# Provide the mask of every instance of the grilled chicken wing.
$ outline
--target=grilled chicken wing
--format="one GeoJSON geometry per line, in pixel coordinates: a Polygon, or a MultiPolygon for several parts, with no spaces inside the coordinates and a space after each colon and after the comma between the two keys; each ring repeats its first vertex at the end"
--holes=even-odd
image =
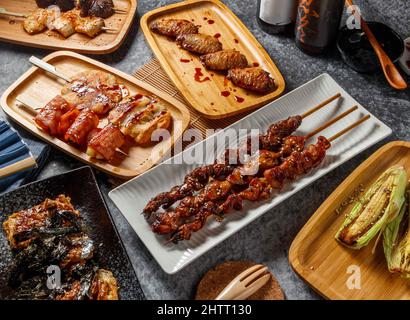
{"type": "Polygon", "coordinates": [[[204,55],[200,57],[201,62],[207,69],[221,71],[228,70],[234,68],[245,68],[248,66],[248,62],[245,56],[238,51],[234,49],[224,50],[204,55]]]}
{"type": "Polygon", "coordinates": [[[227,78],[233,82],[236,86],[253,91],[261,93],[265,93],[271,91],[276,87],[274,79],[270,77],[270,74],[262,69],[257,67],[253,67],[251,68],[246,68],[242,69],[236,68],[229,70],[228,73],[227,78]]]}
{"type": "Polygon", "coordinates": [[[194,53],[204,55],[202,54],[207,54],[216,52],[222,50],[222,44],[215,37],[203,34],[184,34],[179,36],[178,36],[176,40],[179,46],[180,46],[184,49],[194,53]]]}
{"type": "Polygon", "coordinates": [[[191,22],[187,20],[181,19],[164,19],[155,21],[150,24],[151,31],[164,35],[175,38],[180,35],[187,34],[194,34],[198,33],[198,27],[191,22]]]}

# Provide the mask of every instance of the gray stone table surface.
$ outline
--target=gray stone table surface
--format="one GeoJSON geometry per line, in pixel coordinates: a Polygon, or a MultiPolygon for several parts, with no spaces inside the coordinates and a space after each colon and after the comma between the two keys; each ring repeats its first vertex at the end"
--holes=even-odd
{"type": "MultiPolygon", "coordinates": [[[[393,136],[364,152],[269,212],[207,253],[176,275],[166,275],[157,264],[107,196],[111,187],[109,178],[103,174],[97,173],[99,182],[121,235],[125,243],[143,289],[148,299],[188,299],[193,297],[196,284],[208,269],[226,260],[251,260],[268,265],[277,277],[288,299],[316,299],[321,298],[307,286],[292,270],[288,263],[288,250],[293,239],[309,218],[326,198],[349,173],[379,147],[390,140],[410,140],[410,91],[398,92],[389,87],[381,74],[369,75],[358,74],[347,67],[335,51],[320,57],[312,57],[304,54],[295,47],[293,39],[282,36],[272,36],[260,31],[256,21],[256,0],[225,0],[224,2],[235,12],[267,50],[284,75],[288,92],[326,71],[355,98],[394,130],[393,136]]],[[[159,0],[139,0],[138,10],[139,14],[125,43],[116,53],[95,58],[130,74],[151,59],[153,55],[139,27],[139,17],[148,11],[177,1],[159,0]]],[[[410,36],[410,0],[363,0],[357,1],[367,19],[385,22],[396,30],[404,38],[410,36]]],[[[1,93],[29,68],[28,58],[32,55],[45,56],[49,51],[8,44],[0,43],[0,89],[1,93]]],[[[72,158],[54,149],[51,159],[39,177],[41,178],[57,174],[83,165],[72,158]]]]}

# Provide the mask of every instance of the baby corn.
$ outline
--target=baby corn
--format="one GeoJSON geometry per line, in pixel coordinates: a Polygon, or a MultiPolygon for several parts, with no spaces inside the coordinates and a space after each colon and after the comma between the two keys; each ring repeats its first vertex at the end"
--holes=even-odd
{"type": "Polygon", "coordinates": [[[407,174],[403,167],[395,166],[385,171],[369,189],[362,198],[360,198],[346,218],[344,222],[336,235],[336,239],[346,246],[355,249],[359,249],[367,245],[378,233],[384,229],[387,224],[397,217],[405,201],[405,194],[407,179],[407,174]]]}
{"type": "MultiPolygon", "coordinates": [[[[410,206],[408,202],[407,205],[404,205],[398,216],[393,221],[387,225],[383,235],[383,247],[388,266],[389,271],[393,273],[399,273],[404,278],[410,279],[410,206]]],[[[407,196],[408,201],[410,197],[410,191],[409,190],[407,196]]]]}

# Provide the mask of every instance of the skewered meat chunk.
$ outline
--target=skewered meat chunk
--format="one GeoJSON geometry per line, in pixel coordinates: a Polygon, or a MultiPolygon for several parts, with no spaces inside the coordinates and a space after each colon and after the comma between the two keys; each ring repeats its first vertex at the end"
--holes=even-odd
{"type": "Polygon", "coordinates": [[[79,17],[79,13],[75,10],[71,10],[73,11],[69,11],[62,14],[53,21],[52,25],[52,29],[57,31],[59,33],[65,38],[67,38],[76,32],[75,28],[78,23],[79,17]]]}
{"type": "Polygon", "coordinates": [[[90,157],[103,158],[110,162],[113,159],[116,153],[116,149],[121,147],[125,142],[125,138],[121,132],[115,125],[109,124],[92,137],[88,144],[87,153],[90,157]]]}
{"type": "Polygon", "coordinates": [[[203,55],[216,52],[222,50],[222,44],[215,37],[203,34],[183,34],[178,36],[176,40],[178,45],[184,49],[194,53],[203,55]]]}
{"type": "Polygon", "coordinates": [[[75,31],[79,33],[85,34],[91,38],[95,37],[98,34],[102,31],[105,26],[105,24],[104,19],[95,17],[86,17],[78,19],[78,22],[75,27],[75,31]]]}
{"type": "Polygon", "coordinates": [[[82,17],[91,16],[99,17],[104,19],[109,17],[114,14],[114,4],[112,0],[79,0],[79,1],[78,5],[81,10],[81,15],[82,17]]]}
{"type": "Polygon", "coordinates": [[[79,73],[71,79],[71,82],[64,85],[61,91],[62,96],[70,103],[77,106],[81,105],[89,107],[94,112],[97,114],[104,114],[108,111],[113,108],[115,104],[121,101],[124,97],[128,95],[128,91],[124,86],[119,84],[115,76],[105,72],[97,70],[90,70],[79,73]]]}
{"type": "Polygon", "coordinates": [[[150,142],[152,134],[156,129],[166,129],[170,127],[171,123],[171,114],[164,106],[141,95],[136,95],[128,99],[115,107],[109,114],[109,120],[114,124],[118,126],[123,134],[132,137],[137,144],[146,144],[150,142]]]}
{"type": "Polygon", "coordinates": [[[175,38],[180,35],[187,34],[194,34],[198,33],[198,27],[191,22],[187,20],[181,19],[163,19],[155,21],[150,24],[150,30],[156,33],[175,38]]]}
{"type": "Polygon", "coordinates": [[[45,131],[54,136],[59,134],[59,126],[61,118],[68,112],[75,107],[70,104],[63,98],[59,95],[58,95],[50,101],[45,107],[41,109],[39,113],[36,115],[35,120],[36,124],[42,128],[45,131]]]}
{"type": "Polygon", "coordinates": [[[64,136],[65,140],[78,146],[84,146],[87,141],[87,137],[90,132],[97,127],[99,123],[99,119],[97,115],[92,111],[87,108],[82,110],[74,122],[67,131],[64,136]]]}
{"type": "Polygon", "coordinates": [[[248,66],[248,62],[245,56],[238,51],[234,49],[230,49],[228,50],[224,50],[204,55],[200,57],[201,62],[207,69],[221,71],[228,70],[234,68],[245,68],[248,66]]]}
{"type": "Polygon", "coordinates": [[[36,0],[36,3],[39,8],[46,8],[50,6],[55,4],[56,2],[56,0],[36,0]]]}
{"type": "Polygon", "coordinates": [[[19,236],[35,229],[40,228],[46,225],[47,219],[56,213],[56,211],[62,211],[67,210],[75,212],[75,214],[79,214],[72,205],[70,198],[60,194],[55,200],[47,199],[42,203],[29,209],[18,211],[9,216],[3,224],[3,228],[5,231],[6,235],[11,247],[15,249],[18,248],[25,248],[31,242],[31,238],[19,241],[19,236]]]}
{"type": "Polygon", "coordinates": [[[268,72],[258,67],[253,67],[251,68],[246,68],[242,69],[236,68],[229,70],[227,75],[228,79],[232,81],[236,86],[253,91],[260,93],[264,93],[269,92],[275,89],[276,85],[274,79],[271,78],[268,72]]]}
{"type": "Polygon", "coordinates": [[[23,26],[26,32],[30,34],[31,35],[39,33],[43,31],[47,28],[47,24],[49,20],[50,11],[45,9],[38,9],[34,11],[34,12],[27,16],[23,22],[23,26]]]}

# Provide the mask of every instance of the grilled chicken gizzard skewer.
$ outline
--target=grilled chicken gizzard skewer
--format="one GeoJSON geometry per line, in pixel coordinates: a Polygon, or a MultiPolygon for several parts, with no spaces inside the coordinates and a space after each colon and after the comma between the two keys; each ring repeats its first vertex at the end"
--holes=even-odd
{"type": "MultiPolygon", "coordinates": [[[[217,179],[224,178],[232,172],[234,165],[229,165],[229,163],[239,163],[236,161],[224,164],[216,164],[195,169],[192,173],[188,174],[185,179],[183,184],[172,188],[169,192],[163,192],[150,200],[144,209],[144,213],[147,217],[156,211],[161,207],[166,208],[187,196],[192,195],[195,191],[199,191],[207,184],[210,177],[217,179]]],[[[294,116],[272,125],[268,130],[267,134],[260,137],[265,143],[268,141],[272,142],[272,148],[279,147],[281,142],[284,137],[288,136],[296,130],[301,124],[301,116],[294,116]]],[[[244,147],[246,152],[250,151],[250,144],[246,143],[244,147]]],[[[225,157],[228,161],[228,155],[234,153],[228,149],[225,157]]],[[[238,157],[239,150],[236,155],[238,157]]]]}
{"type": "Polygon", "coordinates": [[[173,211],[167,211],[157,215],[156,219],[152,225],[152,230],[156,233],[161,233],[161,234],[173,232],[182,223],[182,219],[187,217],[194,216],[201,210],[201,206],[208,201],[225,201],[220,212],[224,212],[233,206],[240,206],[235,197],[236,189],[249,187],[248,193],[256,187],[260,187],[262,182],[254,179],[266,170],[279,166],[289,156],[295,151],[300,152],[304,149],[307,140],[358,109],[356,105],[328,122],[304,136],[289,136],[283,139],[283,142],[279,152],[275,152],[267,150],[261,150],[250,158],[246,163],[233,169],[231,174],[223,181],[219,181],[215,180],[211,182],[197,195],[185,197],[173,211]]]}
{"type": "Polygon", "coordinates": [[[192,233],[201,229],[206,223],[208,217],[212,215],[220,216],[225,213],[227,213],[233,208],[236,210],[241,210],[243,200],[256,201],[269,199],[271,192],[274,188],[280,190],[286,180],[294,180],[301,175],[306,174],[321,163],[324,159],[326,155],[326,151],[331,147],[332,142],[369,119],[371,115],[367,115],[328,139],[322,136],[319,137],[317,143],[309,145],[304,151],[295,151],[279,166],[264,171],[263,176],[254,178],[247,189],[237,194],[233,194],[227,198],[225,202],[219,205],[215,202],[209,201],[203,205],[195,217],[193,222],[187,223],[179,227],[178,231],[174,233],[169,241],[176,243],[183,240],[189,240],[192,233]]]}
{"type": "MultiPolygon", "coordinates": [[[[216,172],[213,168],[198,168],[186,177],[184,183],[181,185],[173,187],[170,191],[161,193],[149,201],[142,212],[148,217],[153,213],[157,211],[160,207],[167,208],[176,202],[182,199],[186,196],[192,195],[196,191],[201,190],[206,184],[210,177],[216,178],[224,176],[231,173],[231,166],[240,165],[239,156],[251,154],[251,145],[249,139],[240,148],[235,150],[227,149],[224,155],[223,163],[228,167],[226,172],[219,172],[223,169],[218,165],[216,172]]],[[[293,133],[300,125],[303,119],[311,115],[333,101],[341,97],[341,93],[338,93],[299,116],[294,116],[271,125],[265,134],[259,137],[260,148],[266,150],[277,151],[281,148],[283,139],[293,133]]]]}

